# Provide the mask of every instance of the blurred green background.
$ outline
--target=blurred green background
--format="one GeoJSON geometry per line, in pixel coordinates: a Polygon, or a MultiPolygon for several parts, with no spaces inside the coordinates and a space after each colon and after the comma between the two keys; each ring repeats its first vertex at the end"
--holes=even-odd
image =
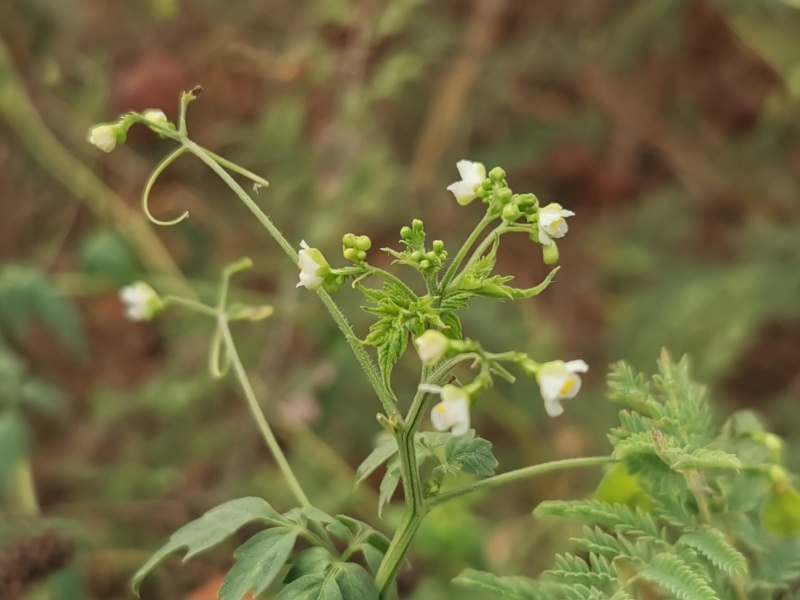
{"type": "MultiPolygon", "coordinates": [[[[128,598],[129,576],[174,529],[225,499],[260,494],[282,510],[292,500],[231,382],[212,382],[205,369],[208,323],[175,310],[148,325],[126,322],[115,293],[120,286],[143,278],[162,291],[192,287],[202,297],[211,297],[220,267],[244,255],[254,258],[256,268],[235,280],[238,299],[275,304],[276,316],[263,324],[234,331],[261,398],[311,499],[329,512],[347,512],[386,530],[400,517],[395,509],[376,519],[377,477],[354,489],[354,469],[373,447],[378,406],[346,345],[314,294],[294,288],[298,273],[230,191],[198,163],[184,157],[166,172],[153,191],[151,207],[161,219],[189,210],[191,218],[174,228],[156,230],[144,222],[137,203],[149,171],[172,146],[141,129],[111,155],[102,155],[83,140],[88,126],[132,109],[161,108],[175,119],[179,93],[199,83],[207,91],[190,109],[189,131],[198,142],[266,177],[272,183],[255,198],[295,245],[305,238],[338,266],[343,233],[370,234],[375,248],[397,244],[399,227],[422,217],[430,237],[443,239],[452,254],[482,214],[480,204],[461,209],[444,188],[457,178],[455,162],[463,157],[506,169],[511,187],[576,211],[568,236],[560,242],[562,272],[545,294],[528,302],[475,304],[464,316],[465,332],[492,350],[521,349],[539,360],[583,358],[592,366],[583,391],[558,420],[547,419],[533,381],[500,386],[480,398],[473,424],[495,447],[502,471],[548,459],[604,453],[616,410],[603,401],[606,367],[620,358],[650,371],[662,346],[693,357],[696,377],[711,388],[720,417],[740,407],[758,410],[795,450],[800,424],[800,5],[794,0],[572,0],[306,0],[138,0],[2,0],[0,15],[0,546],[43,527],[33,509],[18,513],[28,463],[44,520],[69,532],[78,551],[51,587],[51,598],[128,598]]],[[[478,598],[446,585],[465,565],[507,574],[537,574],[567,540],[561,524],[537,523],[529,513],[540,499],[587,495],[601,475],[580,471],[519,483],[430,515],[399,583],[404,598],[478,598]]],[[[212,599],[231,556],[220,550],[186,564],[168,562],[142,591],[144,599],[212,599]]],[[[511,236],[501,250],[498,271],[533,286],[547,273],[537,246],[511,236]]],[[[414,391],[419,361],[409,352],[394,372],[400,395],[414,391]]],[[[359,296],[345,287],[336,296],[363,335],[372,320],[358,310],[359,296]]],[[[386,267],[389,259],[373,249],[369,260],[386,267]]]]}

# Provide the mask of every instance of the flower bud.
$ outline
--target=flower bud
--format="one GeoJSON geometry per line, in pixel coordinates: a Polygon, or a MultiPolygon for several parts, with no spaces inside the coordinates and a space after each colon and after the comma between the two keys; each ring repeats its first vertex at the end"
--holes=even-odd
{"type": "Polygon", "coordinates": [[[506,172],[500,167],[494,167],[489,173],[489,178],[494,181],[499,182],[503,180],[506,176],[506,172]]]}
{"type": "Polygon", "coordinates": [[[429,269],[431,265],[430,261],[426,259],[419,261],[419,265],[420,269],[425,270],[429,269]]]}
{"type": "Polygon", "coordinates": [[[311,290],[316,290],[322,285],[327,275],[331,273],[329,265],[322,254],[318,249],[310,247],[302,240],[299,255],[299,261],[298,265],[301,270],[298,283],[296,287],[305,287],[311,290]]]}
{"type": "Polygon", "coordinates": [[[409,226],[405,226],[401,228],[400,232],[401,238],[406,239],[408,239],[412,237],[412,230],[409,226]]]}
{"type": "Polygon", "coordinates": [[[119,297],[125,307],[125,316],[132,321],[148,321],[155,317],[165,307],[164,303],[152,287],[142,281],[138,281],[121,289],[119,293],[119,297]]]}
{"type": "Polygon", "coordinates": [[[503,207],[502,214],[502,219],[510,223],[516,221],[521,216],[521,212],[516,204],[511,203],[503,207]]]}
{"type": "Polygon", "coordinates": [[[511,199],[513,195],[513,191],[509,188],[505,187],[500,189],[495,192],[495,196],[497,200],[504,204],[508,203],[511,199]]]}
{"type": "Polygon", "coordinates": [[[357,241],[357,237],[352,233],[347,233],[342,237],[342,242],[343,246],[348,247],[354,247],[357,241]]]}
{"type": "Polygon", "coordinates": [[[554,264],[559,260],[559,252],[556,243],[552,241],[549,245],[543,245],[542,247],[543,259],[544,263],[549,265],[554,264]]]}
{"type": "Polygon", "coordinates": [[[358,261],[363,261],[366,259],[367,255],[365,251],[361,250],[358,250],[356,254],[358,261]]]}
{"type": "Polygon", "coordinates": [[[418,263],[422,260],[424,256],[422,252],[418,251],[414,251],[410,256],[410,260],[416,263],[418,263]]]}
{"type": "Polygon", "coordinates": [[[441,240],[434,240],[432,244],[433,251],[438,253],[442,251],[444,248],[444,242],[441,240]]]}
{"type": "Polygon", "coordinates": [[[169,122],[167,117],[163,111],[159,109],[149,109],[142,112],[142,117],[150,124],[161,127],[165,127],[169,122]]]}
{"type": "Polygon", "coordinates": [[[87,141],[108,154],[113,151],[120,139],[120,130],[118,125],[107,123],[93,126],[87,134],[87,141]]]}
{"type": "Polygon", "coordinates": [[[358,252],[355,248],[348,247],[343,250],[343,255],[345,259],[354,262],[358,260],[357,256],[358,252]]]}
{"type": "Polygon", "coordinates": [[[487,178],[482,181],[481,186],[482,189],[487,192],[491,191],[493,189],[494,185],[491,180],[487,178]]]}
{"type": "Polygon", "coordinates": [[[448,351],[450,342],[449,338],[441,332],[436,330],[427,330],[413,341],[423,364],[427,366],[433,366],[442,360],[448,351]]]}
{"type": "Polygon", "coordinates": [[[355,243],[355,247],[363,251],[368,251],[371,247],[371,241],[368,236],[362,235],[357,238],[355,243]]]}

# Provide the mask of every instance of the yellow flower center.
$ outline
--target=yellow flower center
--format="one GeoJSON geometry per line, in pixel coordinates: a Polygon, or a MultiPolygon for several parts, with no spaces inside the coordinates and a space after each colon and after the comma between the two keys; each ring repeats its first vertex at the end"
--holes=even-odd
{"type": "Polygon", "coordinates": [[[561,222],[564,221],[564,218],[560,216],[558,218],[554,220],[551,224],[553,226],[557,225],[561,222]]]}
{"type": "Polygon", "coordinates": [[[444,405],[440,404],[436,406],[435,409],[438,413],[444,413],[446,410],[444,405]]]}
{"type": "Polygon", "coordinates": [[[568,379],[562,386],[560,390],[560,395],[565,396],[575,384],[575,380],[573,379],[568,379]]]}

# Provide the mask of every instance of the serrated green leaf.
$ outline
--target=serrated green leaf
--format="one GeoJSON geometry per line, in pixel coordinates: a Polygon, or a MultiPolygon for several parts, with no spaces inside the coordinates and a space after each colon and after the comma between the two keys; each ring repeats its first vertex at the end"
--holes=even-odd
{"type": "Polygon", "coordinates": [[[383,506],[389,502],[393,496],[401,479],[401,475],[399,462],[396,458],[391,460],[379,487],[379,497],[378,516],[381,518],[383,506]]]}
{"type": "Polygon", "coordinates": [[[682,536],[678,542],[695,550],[712,562],[717,568],[730,575],[742,575],[747,573],[747,560],[743,554],[729,543],[725,536],[719,531],[706,525],[695,531],[682,536]]]}
{"type": "Polygon", "coordinates": [[[320,547],[312,547],[300,553],[292,559],[292,566],[286,576],[285,583],[289,583],[307,575],[324,573],[329,569],[336,558],[327,549],[320,547]]]}
{"type": "Polygon", "coordinates": [[[306,575],[291,582],[281,591],[275,600],[344,600],[341,592],[336,580],[336,568],[330,568],[324,572],[306,575]]]}
{"type": "Polygon", "coordinates": [[[222,542],[247,523],[260,522],[272,525],[285,526],[287,521],[280,515],[263,499],[254,497],[246,497],[227,502],[210,510],[198,519],[187,524],[174,533],[168,542],[155,553],[150,558],[137,572],[132,579],[132,588],[137,595],[142,580],[159,564],[171,554],[186,548],[186,554],[183,561],[222,542]]]}
{"type": "Polygon", "coordinates": [[[389,434],[382,436],[377,446],[367,457],[358,468],[356,474],[356,486],[363,481],[385,462],[398,452],[397,440],[389,434]]]}
{"type": "Polygon", "coordinates": [[[461,340],[463,335],[461,322],[458,316],[454,312],[446,311],[441,313],[441,321],[447,326],[441,330],[448,338],[456,340],[461,340]]]}
{"type": "Polygon", "coordinates": [[[291,553],[297,538],[297,530],[283,528],[274,528],[256,534],[234,552],[235,564],[228,573],[218,593],[220,600],[240,600],[250,591],[255,597],[265,591],[281,570],[291,553]]]}
{"type": "Polygon", "coordinates": [[[394,326],[389,333],[385,341],[378,348],[378,363],[383,379],[387,386],[391,386],[391,373],[394,366],[405,351],[407,347],[409,339],[409,333],[404,323],[396,322],[394,326]]]}
{"type": "Polygon", "coordinates": [[[343,600],[378,600],[379,596],[379,591],[369,573],[360,565],[348,562],[337,566],[336,582],[339,587],[343,600]]]}
{"type": "Polygon", "coordinates": [[[467,290],[456,290],[447,294],[440,302],[440,308],[444,311],[456,311],[467,307],[470,300],[475,298],[476,294],[467,290]]]}
{"type": "Polygon", "coordinates": [[[453,584],[467,588],[487,592],[505,600],[543,600],[550,597],[543,591],[546,585],[524,577],[500,577],[488,572],[466,569],[453,580],[453,584]]]}
{"type": "Polygon", "coordinates": [[[494,474],[494,470],[498,463],[491,451],[492,445],[489,441],[475,436],[474,430],[470,430],[466,434],[459,436],[450,436],[444,447],[444,454],[445,462],[442,466],[447,470],[454,473],[461,472],[467,474],[483,476],[490,476],[494,474]]]}
{"type": "Polygon", "coordinates": [[[657,555],[639,571],[639,576],[654,583],[662,590],[672,594],[679,600],[719,600],[712,588],[708,585],[708,581],[677,556],[669,553],[662,553],[657,555]]]}

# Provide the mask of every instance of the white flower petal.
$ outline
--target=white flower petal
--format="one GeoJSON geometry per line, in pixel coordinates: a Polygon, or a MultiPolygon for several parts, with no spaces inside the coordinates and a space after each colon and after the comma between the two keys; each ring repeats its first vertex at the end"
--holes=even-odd
{"type": "Polygon", "coordinates": [[[588,364],[582,360],[573,360],[565,363],[566,368],[573,373],[583,373],[588,372],[589,368],[588,364]]]}
{"type": "Polygon", "coordinates": [[[300,247],[303,249],[308,249],[310,248],[306,241],[304,240],[302,240],[300,244],[300,247]]]}
{"type": "Polygon", "coordinates": [[[553,417],[557,417],[564,413],[564,408],[558,400],[545,400],[545,409],[548,416],[553,417]]]}
{"type": "Polygon", "coordinates": [[[470,423],[469,414],[467,414],[467,418],[464,420],[456,422],[452,427],[451,431],[452,435],[457,436],[463,435],[469,431],[470,427],[470,423]]]}
{"type": "Polygon", "coordinates": [[[431,410],[431,421],[435,429],[440,432],[447,431],[451,425],[448,416],[446,407],[444,402],[440,402],[431,410]]]}
{"type": "Polygon", "coordinates": [[[568,217],[575,216],[575,213],[572,211],[564,209],[560,210],[560,215],[563,217],[568,217]]]}
{"type": "Polygon", "coordinates": [[[463,205],[468,203],[477,198],[477,194],[475,192],[475,186],[465,181],[460,181],[454,183],[447,187],[447,190],[451,192],[459,203],[463,205]]]}
{"type": "Polygon", "coordinates": [[[299,265],[302,270],[308,272],[315,272],[320,266],[307,251],[301,250],[299,254],[299,265]]]}
{"type": "Polygon", "coordinates": [[[540,386],[541,395],[546,402],[558,399],[561,397],[561,391],[567,381],[567,377],[563,375],[550,375],[541,377],[540,386]]]}
{"type": "Polygon", "coordinates": [[[580,390],[582,382],[580,378],[576,375],[572,374],[565,382],[560,391],[561,396],[566,399],[570,399],[575,397],[580,390]]]}
{"type": "Polygon", "coordinates": [[[542,245],[549,246],[552,242],[546,231],[544,229],[541,224],[539,224],[538,233],[539,241],[542,245]]]}
{"type": "Polygon", "coordinates": [[[485,178],[485,167],[480,163],[473,162],[468,160],[461,160],[456,165],[463,182],[471,184],[474,191],[474,186],[481,184],[485,178]]]}

